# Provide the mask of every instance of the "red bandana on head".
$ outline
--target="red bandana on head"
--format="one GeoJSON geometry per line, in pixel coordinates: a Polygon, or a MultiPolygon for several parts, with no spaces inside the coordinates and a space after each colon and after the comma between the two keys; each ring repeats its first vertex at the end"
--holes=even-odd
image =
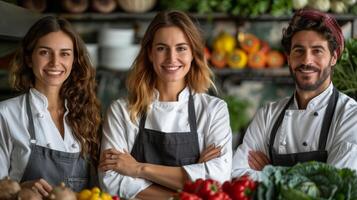
{"type": "Polygon", "coordinates": [[[309,9],[301,9],[296,12],[295,15],[303,18],[307,18],[313,20],[322,20],[326,26],[328,28],[329,28],[339,46],[336,50],[337,55],[338,59],[341,55],[343,51],[344,47],[344,37],[340,27],[336,20],[330,15],[326,13],[315,10],[309,9]]]}

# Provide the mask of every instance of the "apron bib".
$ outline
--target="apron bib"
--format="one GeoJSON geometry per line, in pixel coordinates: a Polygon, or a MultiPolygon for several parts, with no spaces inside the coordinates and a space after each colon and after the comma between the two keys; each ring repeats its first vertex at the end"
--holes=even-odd
{"type": "Polygon", "coordinates": [[[192,94],[190,90],[188,105],[188,111],[190,128],[190,132],[181,132],[167,133],[155,130],[145,129],[146,113],[144,113],[140,121],[139,128],[139,132],[134,144],[131,154],[137,161],[142,162],[161,165],[170,166],[180,166],[192,164],[197,162],[200,156],[195,112],[192,94]]]}
{"type": "Polygon", "coordinates": [[[33,120],[32,113],[29,100],[29,92],[26,95],[26,101],[27,113],[29,120],[30,145],[31,151],[30,157],[24,172],[21,182],[29,181],[38,179],[42,178],[46,181],[53,186],[58,185],[63,182],[74,191],[78,192],[83,189],[91,186],[88,178],[93,171],[92,171],[90,167],[90,163],[88,159],[84,159],[79,153],[69,153],[55,150],[37,145],[36,144],[35,130],[33,120]]]}
{"type": "Polygon", "coordinates": [[[333,88],[333,93],[330,98],[326,110],[323,120],[323,122],[319,139],[319,145],[318,150],[309,152],[294,153],[288,154],[280,154],[276,153],[273,147],[274,142],[277,131],[281,124],[284,118],[285,112],[293,101],[294,97],[293,95],[280,114],[272,129],[270,137],[269,149],[269,153],[272,165],[277,166],[292,166],[300,162],[317,161],[326,163],[328,155],[328,153],[325,149],[326,144],[331,123],[334,113],[339,94],[336,88],[333,88]]]}

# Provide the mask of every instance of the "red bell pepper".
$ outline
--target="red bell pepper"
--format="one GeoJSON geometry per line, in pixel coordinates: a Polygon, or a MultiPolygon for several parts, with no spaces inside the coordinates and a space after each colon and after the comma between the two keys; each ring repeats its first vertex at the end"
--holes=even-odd
{"type": "Polygon", "coordinates": [[[112,196],[112,200],[119,200],[121,199],[117,196],[112,196]]]}
{"type": "Polygon", "coordinates": [[[183,188],[183,191],[186,192],[196,194],[199,190],[204,181],[203,179],[198,179],[194,182],[190,181],[186,182],[183,188]]]}
{"type": "Polygon", "coordinates": [[[255,181],[249,178],[249,176],[243,176],[238,179],[233,179],[230,185],[227,182],[223,189],[228,193],[233,200],[250,200],[252,197],[257,185],[255,181]]]}
{"type": "Polygon", "coordinates": [[[207,198],[209,199],[206,200],[232,200],[229,196],[229,195],[221,191],[219,192],[218,192],[213,195],[207,198]]]}
{"type": "Polygon", "coordinates": [[[211,179],[206,179],[201,186],[201,187],[198,192],[197,195],[204,199],[207,199],[212,196],[216,193],[222,190],[221,189],[219,182],[216,181],[211,179]]]}
{"type": "Polygon", "coordinates": [[[195,194],[193,194],[186,192],[180,192],[178,195],[178,199],[181,200],[202,200],[200,197],[195,194]]]}

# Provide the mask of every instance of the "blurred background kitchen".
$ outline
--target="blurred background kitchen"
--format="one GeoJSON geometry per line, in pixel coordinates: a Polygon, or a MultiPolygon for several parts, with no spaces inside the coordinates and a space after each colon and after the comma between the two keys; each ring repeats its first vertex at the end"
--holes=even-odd
{"type": "MultiPolygon", "coordinates": [[[[126,74],[139,50],[139,43],[150,21],[159,10],[175,9],[189,12],[202,31],[206,41],[205,53],[209,63],[213,70],[218,91],[211,93],[227,100],[229,108],[232,128],[235,137],[239,138],[258,108],[267,102],[292,94],[294,87],[280,44],[282,28],[286,26],[294,11],[300,8],[309,7],[329,12],[335,16],[342,27],[345,38],[348,39],[347,54],[337,65],[334,80],[335,85],[341,90],[356,98],[357,88],[357,43],[354,39],[357,35],[357,7],[356,0],[8,0],[0,2],[0,100],[9,98],[18,94],[9,88],[8,79],[9,63],[21,39],[31,25],[39,18],[44,15],[52,15],[64,17],[73,24],[86,43],[93,65],[97,70],[98,89],[97,94],[101,101],[104,113],[111,100],[126,96],[125,81],[126,74]]],[[[234,139],[235,144],[240,139],[234,139]]]]}

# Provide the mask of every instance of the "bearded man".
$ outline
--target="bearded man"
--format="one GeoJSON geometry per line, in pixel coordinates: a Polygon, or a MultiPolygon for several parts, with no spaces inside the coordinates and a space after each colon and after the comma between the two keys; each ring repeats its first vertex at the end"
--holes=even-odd
{"type": "Polygon", "coordinates": [[[325,13],[313,10],[302,9],[296,12],[288,26],[283,32],[282,45],[285,51],[290,71],[296,86],[296,90],[292,96],[269,104],[258,110],[247,130],[242,144],[238,147],[234,155],[232,176],[237,177],[247,174],[258,180],[260,172],[266,165],[285,166],[292,166],[300,162],[315,161],[323,162],[340,168],[347,167],[357,170],[357,104],[355,100],[340,92],[333,86],[332,81],[333,69],[344,48],[344,38],[340,27],[333,17],[325,13]]]}

